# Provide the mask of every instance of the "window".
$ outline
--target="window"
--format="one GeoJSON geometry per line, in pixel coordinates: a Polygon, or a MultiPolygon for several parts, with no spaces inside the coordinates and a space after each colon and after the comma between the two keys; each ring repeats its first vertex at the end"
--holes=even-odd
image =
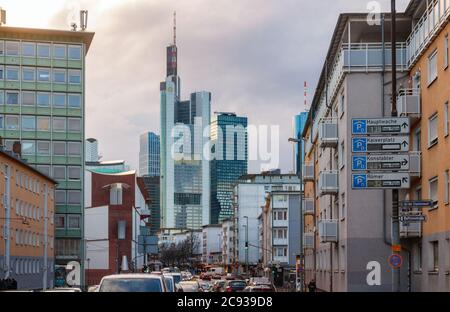
{"type": "Polygon", "coordinates": [[[81,108],[81,95],[79,94],[69,94],[68,97],[68,104],[69,108],[81,108]]]}
{"type": "Polygon", "coordinates": [[[50,131],[50,117],[38,116],[37,119],[37,130],[40,131],[50,131]]]}
{"type": "Polygon", "coordinates": [[[42,156],[46,156],[50,155],[50,142],[48,141],[38,141],[37,144],[37,154],[42,156]]]}
{"type": "Polygon", "coordinates": [[[342,94],[340,100],[340,116],[342,117],[345,111],[345,96],[346,95],[342,94]]]}
{"type": "Polygon", "coordinates": [[[65,108],[66,104],[66,98],[65,94],[59,93],[54,93],[53,96],[53,107],[61,108],[65,108]]]}
{"type": "Polygon", "coordinates": [[[19,68],[17,67],[6,67],[6,79],[9,80],[14,81],[18,81],[19,79],[19,68]]]}
{"type": "Polygon", "coordinates": [[[9,130],[18,130],[19,128],[19,116],[10,116],[8,114],[5,118],[6,124],[6,129],[9,130]]]}
{"type": "Polygon", "coordinates": [[[428,84],[431,84],[436,79],[437,79],[438,74],[437,69],[437,49],[429,56],[428,61],[428,84]]]}
{"type": "Polygon", "coordinates": [[[81,191],[75,190],[68,190],[68,204],[71,205],[80,205],[81,203],[81,191]]]}
{"type": "Polygon", "coordinates": [[[37,80],[40,82],[50,82],[50,70],[48,69],[42,68],[38,68],[37,73],[37,80]]]}
{"type": "Polygon", "coordinates": [[[71,156],[79,156],[81,155],[81,151],[82,147],[80,142],[68,142],[68,155],[71,156]]]}
{"type": "Polygon", "coordinates": [[[432,200],[434,204],[434,207],[432,208],[438,208],[438,177],[436,177],[434,178],[429,180],[429,190],[430,200],[432,200]]]}
{"type": "Polygon", "coordinates": [[[447,69],[449,65],[449,37],[447,33],[444,40],[444,69],[447,69]]]}
{"type": "Polygon", "coordinates": [[[2,66],[0,66],[0,80],[3,80],[4,78],[4,67],[2,66]]]}
{"type": "Polygon", "coordinates": [[[4,42],[2,41],[0,41],[0,56],[3,56],[4,54],[4,42]]]}
{"type": "Polygon", "coordinates": [[[19,54],[19,42],[15,41],[7,41],[6,44],[6,55],[9,56],[18,56],[19,54]]]}
{"type": "Polygon", "coordinates": [[[342,193],[341,196],[341,205],[340,216],[341,220],[344,220],[346,216],[346,206],[345,197],[345,193],[342,193]]]}
{"type": "Polygon", "coordinates": [[[68,167],[68,176],[69,180],[80,180],[81,178],[81,167],[75,167],[71,166],[73,167],[68,167]]]}
{"type": "Polygon", "coordinates": [[[64,142],[53,142],[53,154],[56,156],[66,156],[66,143],[64,142]]]}
{"type": "Polygon", "coordinates": [[[27,155],[34,155],[36,154],[35,147],[35,142],[33,141],[22,141],[22,154],[27,155]]]}
{"type": "Polygon", "coordinates": [[[436,114],[429,118],[428,126],[429,130],[428,129],[429,133],[429,147],[430,147],[438,143],[438,117],[437,112],[436,114]]]}
{"type": "Polygon", "coordinates": [[[55,190],[55,204],[60,205],[65,205],[66,203],[66,191],[64,190],[55,190]]]}
{"type": "Polygon", "coordinates": [[[36,97],[34,92],[22,92],[22,104],[26,106],[33,106],[35,105],[35,101],[36,97]]]}
{"type": "Polygon", "coordinates": [[[37,95],[37,105],[40,106],[45,107],[49,107],[50,105],[50,94],[48,93],[42,93],[38,92],[37,95]]]}
{"type": "Polygon", "coordinates": [[[110,205],[121,205],[122,203],[122,184],[118,183],[120,184],[115,184],[111,186],[110,193],[110,205]]]}
{"type": "Polygon", "coordinates": [[[438,241],[433,241],[432,243],[431,241],[432,261],[432,271],[437,272],[439,271],[439,245],[438,241]]]}
{"type": "Polygon", "coordinates": [[[36,53],[35,55],[36,45],[33,43],[27,42],[23,42],[22,45],[22,56],[29,57],[35,57],[36,53]]]}
{"type": "Polygon", "coordinates": [[[81,119],[77,118],[69,118],[68,121],[68,128],[69,132],[81,132],[81,119]]]}
{"type": "Polygon", "coordinates": [[[444,106],[444,116],[445,120],[444,125],[444,132],[445,136],[448,136],[449,134],[449,102],[446,102],[444,106]]]}
{"type": "Polygon", "coordinates": [[[68,55],[70,60],[81,60],[81,46],[69,46],[68,49],[68,55]]]}
{"type": "Polygon", "coordinates": [[[80,221],[80,216],[78,215],[68,215],[68,228],[71,229],[80,229],[81,222],[80,221]]]}
{"type": "Polygon", "coordinates": [[[35,80],[35,69],[33,68],[22,68],[22,80],[28,82],[34,82],[35,80]]]}
{"type": "Polygon", "coordinates": [[[53,72],[53,82],[56,83],[62,83],[62,84],[66,83],[66,70],[60,69],[54,69],[53,72]]]}
{"type": "Polygon", "coordinates": [[[69,70],[69,75],[68,73],[69,78],[69,80],[68,78],[70,84],[81,84],[81,71],[79,70],[69,70]]]}
{"type": "Polygon", "coordinates": [[[444,188],[445,186],[444,195],[444,202],[445,204],[449,204],[450,198],[449,199],[450,183],[450,175],[449,170],[446,170],[444,175],[445,177],[444,188]]]}
{"type": "Polygon", "coordinates": [[[53,131],[58,132],[65,132],[66,130],[66,118],[62,117],[53,117],[52,123],[53,131]]]}
{"type": "Polygon", "coordinates": [[[35,131],[36,129],[36,121],[34,116],[22,116],[22,130],[25,131],[35,131]]]}
{"type": "Polygon", "coordinates": [[[66,46],[64,45],[54,45],[53,48],[53,57],[56,59],[65,59],[66,57],[66,46]]]}
{"type": "Polygon", "coordinates": [[[344,167],[345,163],[345,143],[346,142],[342,141],[339,148],[339,164],[341,170],[344,167]]]}
{"type": "Polygon", "coordinates": [[[0,115],[0,129],[4,129],[4,116],[2,115],[0,115]]]}
{"type": "Polygon", "coordinates": [[[6,104],[9,105],[18,105],[19,103],[19,92],[13,91],[6,91],[6,104]]]}
{"type": "Polygon", "coordinates": [[[421,151],[421,130],[420,128],[416,130],[413,136],[413,150],[416,151],[421,151]]]}
{"type": "Polygon", "coordinates": [[[56,214],[55,217],[55,228],[58,229],[65,229],[65,215],[60,214],[56,214]]]}
{"type": "Polygon", "coordinates": [[[52,177],[57,180],[66,180],[66,168],[63,166],[53,166],[53,173],[52,177]]]}
{"type": "Polygon", "coordinates": [[[50,58],[50,45],[48,44],[38,44],[37,47],[37,53],[38,57],[43,58],[50,58]]]}

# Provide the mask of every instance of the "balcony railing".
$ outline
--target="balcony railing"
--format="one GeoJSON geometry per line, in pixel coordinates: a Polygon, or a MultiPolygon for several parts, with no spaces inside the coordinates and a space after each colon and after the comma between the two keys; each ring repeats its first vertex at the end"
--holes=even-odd
{"type": "Polygon", "coordinates": [[[314,233],[310,232],[306,232],[308,233],[304,233],[303,238],[304,244],[304,248],[307,249],[313,249],[315,244],[314,243],[315,237],[314,233]]]}
{"type": "Polygon", "coordinates": [[[322,243],[331,242],[338,242],[338,220],[320,220],[319,223],[319,233],[320,239],[322,243]]]}
{"type": "Polygon", "coordinates": [[[322,118],[319,125],[319,141],[320,147],[324,148],[327,147],[337,147],[339,139],[338,136],[338,122],[337,118],[322,118]]]}
{"type": "Polygon", "coordinates": [[[313,162],[305,162],[303,166],[303,180],[306,181],[315,181],[314,170],[314,166],[313,162]]]}
{"type": "Polygon", "coordinates": [[[339,190],[339,178],[338,171],[334,170],[330,170],[332,171],[324,171],[320,173],[319,180],[319,186],[320,194],[323,195],[330,195],[337,194],[339,190]]]}
{"type": "Polygon", "coordinates": [[[407,225],[402,224],[404,223],[400,223],[400,237],[403,238],[420,238],[422,235],[422,223],[417,222],[419,223],[410,223],[407,225]]]}
{"type": "Polygon", "coordinates": [[[314,199],[312,198],[306,198],[304,199],[303,200],[303,211],[304,215],[314,215],[315,210],[314,203],[314,199]]]}
{"type": "Polygon", "coordinates": [[[421,117],[421,108],[420,93],[420,89],[414,88],[416,89],[400,89],[397,100],[397,107],[398,113],[400,117],[409,117],[417,119],[421,117]]]}
{"type": "Polygon", "coordinates": [[[418,151],[414,151],[409,153],[410,155],[410,175],[413,177],[421,177],[421,169],[422,153],[418,151]]]}
{"type": "Polygon", "coordinates": [[[407,53],[408,65],[409,67],[415,64],[419,56],[421,56],[432,41],[449,19],[450,15],[450,1],[446,0],[435,0],[430,3],[420,19],[415,25],[407,41],[407,53]]]}

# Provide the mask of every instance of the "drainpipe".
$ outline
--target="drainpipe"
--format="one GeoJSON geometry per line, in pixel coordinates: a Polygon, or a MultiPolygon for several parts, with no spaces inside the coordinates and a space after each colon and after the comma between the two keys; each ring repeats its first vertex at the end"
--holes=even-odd
{"type": "Polygon", "coordinates": [[[9,165],[5,165],[5,192],[4,196],[5,218],[5,266],[6,270],[5,275],[5,279],[9,279],[11,270],[10,257],[10,243],[11,239],[10,238],[11,234],[10,223],[10,200],[11,202],[10,195],[10,191],[11,169],[9,165]]]}

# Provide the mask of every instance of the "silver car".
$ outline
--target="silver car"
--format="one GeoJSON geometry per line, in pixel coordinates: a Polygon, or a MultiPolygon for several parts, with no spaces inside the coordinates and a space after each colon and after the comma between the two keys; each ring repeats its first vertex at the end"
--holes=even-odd
{"type": "Polygon", "coordinates": [[[168,292],[167,286],[164,277],[160,275],[144,274],[122,274],[118,275],[112,275],[103,277],[98,288],[98,292],[168,292]]]}

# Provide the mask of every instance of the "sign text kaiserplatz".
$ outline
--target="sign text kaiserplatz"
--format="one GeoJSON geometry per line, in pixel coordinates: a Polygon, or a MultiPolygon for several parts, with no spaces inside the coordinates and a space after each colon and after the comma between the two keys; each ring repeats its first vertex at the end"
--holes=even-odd
{"type": "Polygon", "coordinates": [[[410,125],[409,118],[370,118],[366,119],[362,118],[363,119],[352,119],[352,135],[378,135],[401,134],[410,134],[410,125]]]}
{"type": "Polygon", "coordinates": [[[352,152],[355,153],[382,152],[409,152],[409,136],[388,136],[386,137],[352,137],[352,152]]]}

